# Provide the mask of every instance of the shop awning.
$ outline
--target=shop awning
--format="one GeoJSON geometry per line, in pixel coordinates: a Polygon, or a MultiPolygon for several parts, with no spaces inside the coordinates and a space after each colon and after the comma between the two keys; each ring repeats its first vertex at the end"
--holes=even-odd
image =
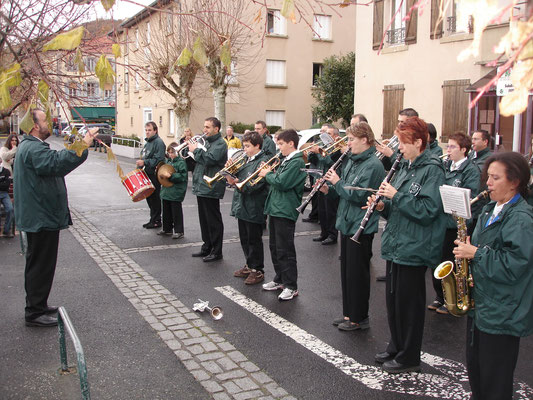
{"type": "Polygon", "coordinates": [[[113,121],[114,123],[115,117],[115,107],[71,107],[71,113],[73,120],[80,120],[83,118],[85,121],[90,122],[113,121]]]}

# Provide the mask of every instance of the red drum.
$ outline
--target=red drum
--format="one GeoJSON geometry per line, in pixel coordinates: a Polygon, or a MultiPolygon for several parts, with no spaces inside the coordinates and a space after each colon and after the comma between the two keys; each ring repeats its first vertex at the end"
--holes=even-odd
{"type": "Polygon", "coordinates": [[[155,190],[155,188],[148,177],[144,170],[136,169],[126,175],[126,177],[122,180],[122,184],[124,185],[133,202],[137,202],[142,200],[150,196],[155,190]]]}

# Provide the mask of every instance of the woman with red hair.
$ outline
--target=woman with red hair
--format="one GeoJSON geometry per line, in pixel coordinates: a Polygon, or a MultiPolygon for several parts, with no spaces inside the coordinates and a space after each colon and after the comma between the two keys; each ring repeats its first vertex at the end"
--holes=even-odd
{"type": "Polygon", "coordinates": [[[399,123],[395,133],[399,139],[399,149],[404,158],[390,183],[383,181],[378,192],[385,199],[377,204],[376,208],[387,221],[382,237],[382,258],[386,260],[386,300],[388,320],[391,337],[386,351],[375,355],[376,362],[383,364],[383,370],[392,373],[420,371],[420,357],[424,323],[426,301],[425,274],[427,267],[435,267],[440,260],[441,250],[445,229],[445,218],[439,193],[439,188],[445,181],[444,169],[440,160],[431,155],[427,147],[429,137],[426,123],[416,116],[399,123]]]}

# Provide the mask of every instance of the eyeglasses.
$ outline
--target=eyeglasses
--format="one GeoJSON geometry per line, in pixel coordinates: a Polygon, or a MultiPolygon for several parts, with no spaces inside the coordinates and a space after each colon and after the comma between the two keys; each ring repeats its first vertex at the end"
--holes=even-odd
{"type": "Polygon", "coordinates": [[[459,148],[458,146],[454,145],[447,145],[447,149],[451,149],[451,150],[459,148]]]}

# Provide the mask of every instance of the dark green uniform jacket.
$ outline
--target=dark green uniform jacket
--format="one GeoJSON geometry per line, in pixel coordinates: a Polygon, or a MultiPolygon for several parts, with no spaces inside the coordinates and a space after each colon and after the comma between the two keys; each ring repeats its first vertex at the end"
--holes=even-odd
{"type": "MultiPolygon", "coordinates": [[[[445,165],[445,184],[451,186],[471,189],[471,198],[474,198],[479,192],[480,177],[478,168],[467,158],[455,171],[449,171],[453,161],[449,160],[445,165]]],[[[446,229],[452,229],[457,228],[457,224],[452,216],[446,213],[447,217],[446,229]]]]}
{"type": "Polygon", "coordinates": [[[277,152],[275,143],[269,135],[265,133],[262,137],[263,137],[263,141],[262,150],[266,155],[268,159],[272,158],[277,152]]]}
{"type": "Polygon", "coordinates": [[[310,153],[308,159],[311,164],[316,165],[316,168],[321,170],[325,174],[329,169],[335,162],[340,157],[341,153],[340,151],[337,151],[331,155],[325,157],[320,154],[310,153]]]}
{"type": "Polygon", "coordinates": [[[443,155],[443,151],[441,147],[439,145],[437,140],[435,140],[435,141],[429,144],[429,149],[432,154],[438,158],[443,155]]]}
{"type": "Polygon", "coordinates": [[[183,201],[186,193],[187,187],[188,177],[187,166],[185,160],[178,155],[173,160],[169,158],[165,159],[165,163],[170,165],[176,170],[169,179],[174,185],[170,187],[161,186],[160,197],[163,200],[181,202],[183,201]]]}
{"type": "MultiPolygon", "coordinates": [[[[481,177],[483,170],[485,161],[492,155],[491,151],[488,147],[478,153],[475,159],[473,150],[469,154],[469,158],[475,166],[477,166],[481,177]]],[[[477,220],[483,208],[490,201],[487,199],[481,199],[472,206],[472,214],[474,219],[477,220]]],[[[480,182],[479,192],[487,189],[486,182],[480,182]]]]}
{"type": "MultiPolygon", "coordinates": [[[[361,153],[356,155],[350,155],[348,159],[343,163],[343,169],[339,181],[331,187],[333,193],[337,194],[340,198],[337,214],[336,223],[336,228],[344,235],[353,235],[358,229],[366,211],[361,208],[366,205],[367,199],[370,193],[364,191],[346,190],[343,186],[351,186],[368,187],[377,189],[383,180],[386,174],[383,166],[381,162],[375,155],[376,148],[373,146],[361,153]]],[[[371,234],[378,231],[379,213],[375,212],[370,219],[365,228],[364,234],[371,234]]]]}
{"type": "Polygon", "coordinates": [[[88,153],[86,149],[79,158],[74,151],[66,150],[57,151],[51,150],[49,144],[40,140],[34,136],[26,135],[18,147],[14,168],[14,183],[15,215],[17,228],[21,231],[30,232],[37,232],[45,230],[59,230],[67,228],[71,221],[68,205],[67,192],[64,177],[87,159],[88,153]]]}
{"type": "Polygon", "coordinates": [[[144,168],[145,172],[149,175],[155,175],[155,170],[158,164],[164,161],[165,157],[166,147],[162,139],[156,134],[149,138],[147,138],[141,153],[141,157],[144,162],[144,168]]]}
{"type": "Polygon", "coordinates": [[[213,177],[219,171],[224,168],[227,158],[227,144],[219,132],[215,135],[206,137],[206,146],[207,152],[199,147],[194,151],[194,157],[196,164],[193,174],[193,194],[202,197],[223,199],[225,191],[225,180],[218,181],[210,188],[204,181],[203,176],[213,177]]]}
{"type": "MultiPolygon", "coordinates": [[[[268,186],[265,179],[261,179],[256,185],[252,186],[248,184],[243,187],[241,192],[236,188],[234,192],[231,211],[230,215],[242,220],[258,224],[264,224],[264,209],[266,198],[268,194],[268,186]]],[[[268,159],[264,152],[260,151],[238,171],[237,175],[238,179],[242,182],[259,168],[259,164],[268,159]]]]}
{"type": "Polygon", "coordinates": [[[294,221],[298,220],[299,212],[295,209],[301,205],[306,175],[306,173],[300,169],[305,168],[302,153],[298,152],[292,156],[289,160],[284,160],[275,172],[268,173],[265,178],[270,187],[265,206],[265,214],[276,217],[286,218],[294,221]]]}
{"type": "Polygon", "coordinates": [[[440,261],[442,245],[444,238],[446,218],[443,211],[439,188],[444,182],[444,169],[441,162],[429,153],[428,148],[410,164],[406,159],[400,163],[400,167],[392,181],[393,185],[398,191],[392,199],[385,199],[385,208],[382,214],[388,221],[382,236],[382,258],[400,264],[435,268],[440,261]]]}
{"type": "Polygon", "coordinates": [[[475,152],[473,151],[470,152],[468,158],[477,166],[481,173],[483,171],[483,167],[486,160],[492,155],[492,151],[488,147],[478,152],[475,158],[474,157],[475,152]]]}
{"type": "Polygon", "coordinates": [[[481,331],[491,334],[501,334],[517,336],[525,336],[533,334],[533,210],[522,197],[518,197],[517,201],[506,204],[495,221],[490,225],[486,227],[487,221],[491,216],[496,202],[491,202],[484,207],[472,236],[472,244],[478,247],[471,264],[474,283],[473,294],[475,303],[474,316],[474,323],[481,331]]]}

